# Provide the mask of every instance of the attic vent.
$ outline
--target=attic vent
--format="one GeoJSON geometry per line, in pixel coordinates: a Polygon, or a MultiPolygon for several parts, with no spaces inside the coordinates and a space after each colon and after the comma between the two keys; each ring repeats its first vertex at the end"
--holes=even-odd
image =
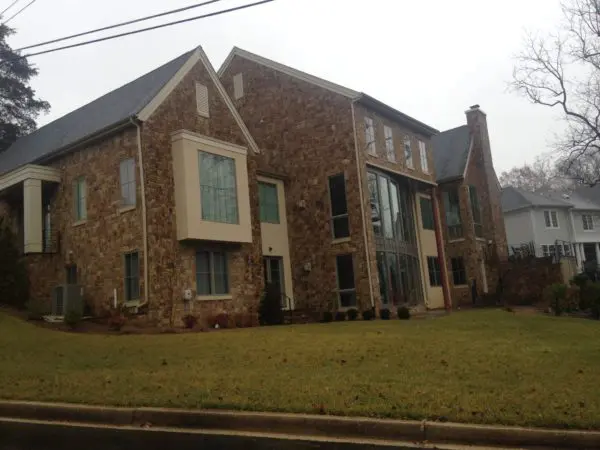
{"type": "Polygon", "coordinates": [[[234,99],[237,100],[243,97],[244,96],[244,92],[243,77],[242,73],[237,73],[239,74],[234,75],[233,79],[234,93],[234,99]]]}
{"type": "Polygon", "coordinates": [[[209,117],[209,107],[208,90],[207,86],[200,83],[196,83],[196,96],[197,108],[198,114],[204,117],[209,117]]]}

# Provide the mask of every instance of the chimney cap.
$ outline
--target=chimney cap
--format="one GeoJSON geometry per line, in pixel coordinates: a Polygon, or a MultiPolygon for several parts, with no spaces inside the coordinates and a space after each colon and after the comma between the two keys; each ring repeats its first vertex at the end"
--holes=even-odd
{"type": "Polygon", "coordinates": [[[476,104],[471,106],[470,107],[471,110],[476,110],[480,108],[480,105],[479,104],[476,104]]]}

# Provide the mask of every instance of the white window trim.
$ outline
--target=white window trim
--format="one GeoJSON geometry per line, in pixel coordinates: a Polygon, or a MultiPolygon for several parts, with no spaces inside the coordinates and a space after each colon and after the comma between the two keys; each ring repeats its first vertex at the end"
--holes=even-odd
{"type": "Polygon", "coordinates": [[[367,153],[370,155],[375,156],[377,155],[376,143],[375,128],[374,122],[372,118],[366,115],[364,119],[365,129],[365,140],[367,153]]]}
{"type": "Polygon", "coordinates": [[[393,131],[391,127],[384,125],[384,133],[385,141],[386,157],[388,161],[393,162],[397,162],[393,138],[393,131]]]}
{"type": "Polygon", "coordinates": [[[414,156],[411,142],[410,137],[406,136],[403,141],[404,156],[406,165],[406,167],[410,169],[414,169],[414,156]],[[407,147],[410,151],[411,152],[407,152],[407,147]],[[410,156],[409,158],[407,155],[408,153],[410,156]]]}
{"type": "Polygon", "coordinates": [[[558,212],[555,210],[545,210],[543,211],[544,217],[544,222],[546,229],[558,229],[560,228],[560,224],[558,218],[558,212]],[[550,221],[550,225],[549,227],[546,221],[546,213],[548,213],[550,221]],[[554,226],[553,221],[554,223],[553,219],[552,214],[556,220],[556,226],[554,226]]]}

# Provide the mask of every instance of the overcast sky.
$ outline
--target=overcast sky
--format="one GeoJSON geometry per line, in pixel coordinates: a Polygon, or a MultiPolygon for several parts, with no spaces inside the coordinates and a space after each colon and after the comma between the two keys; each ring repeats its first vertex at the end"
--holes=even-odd
{"type": "MultiPolygon", "coordinates": [[[[550,29],[560,18],[559,0],[505,0],[501,2],[476,0],[277,0],[266,5],[155,31],[32,58],[41,73],[32,83],[40,96],[51,103],[52,111],[40,120],[41,126],[131,80],[198,45],[202,45],[217,70],[234,45],[356,90],[362,91],[440,130],[465,124],[464,110],[477,102],[487,114],[493,154],[497,173],[530,161],[537,155],[549,151],[555,131],[561,127],[556,113],[542,107],[536,107],[508,89],[513,67],[513,57],[521,47],[524,30],[550,29]]],[[[9,24],[18,31],[8,42],[14,48],[175,8],[195,4],[194,0],[108,0],[101,1],[62,0],[38,0],[9,24]]],[[[176,18],[189,17],[254,1],[250,0],[224,0],[216,4],[183,13],[176,18]]],[[[1,10],[13,0],[0,0],[1,10]]],[[[151,23],[173,21],[171,16],[151,23]]],[[[20,0],[19,6],[24,6],[30,0],[20,0]]],[[[127,29],[139,28],[145,24],[136,24],[127,29]]]]}

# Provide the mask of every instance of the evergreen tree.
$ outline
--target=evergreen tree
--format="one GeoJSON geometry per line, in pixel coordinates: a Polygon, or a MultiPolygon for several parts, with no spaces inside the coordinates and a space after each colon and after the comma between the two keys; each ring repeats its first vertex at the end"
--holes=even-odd
{"type": "Polygon", "coordinates": [[[5,150],[20,137],[30,133],[36,129],[36,119],[40,113],[48,111],[50,107],[49,103],[36,97],[35,92],[29,85],[30,79],[38,74],[38,70],[24,58],[19,58],[20,54],[12,50],[5,40],[16,31],[1,23],[0,28],[0,152],[5,150]]]}

